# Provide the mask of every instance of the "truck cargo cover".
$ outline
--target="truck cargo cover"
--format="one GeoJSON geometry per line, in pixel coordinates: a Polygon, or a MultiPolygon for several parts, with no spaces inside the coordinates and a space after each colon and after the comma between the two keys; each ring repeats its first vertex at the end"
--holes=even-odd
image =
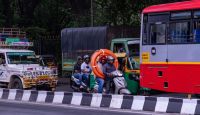
{"type": "Polygon", "coordinates": [[[63,53],[76,52],[87,52],[89,50],[96,50],[100,48],[105,48],[106,46],[106,40],[105,42],[107,35],[107,27],[85,27],[83,28],[66,28],[61,31],[61,45],[62,51],[63,53]]]}

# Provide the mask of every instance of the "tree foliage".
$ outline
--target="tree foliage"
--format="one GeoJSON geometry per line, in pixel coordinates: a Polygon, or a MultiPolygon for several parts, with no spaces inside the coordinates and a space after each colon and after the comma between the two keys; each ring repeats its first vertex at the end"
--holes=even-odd
{"type": "Polygon", "coordinates": [[[124,26],[138,25],[140,22],[140,14],[142,9],[150,5],[171,2],[180,1],[182,0],[0,0],[0,27],[16,27],[23,28],[29,31],[34,32],[38,32],[58,34],[62,28],[69,27],[76,27],[91,26],[91,17],[93,17],[94,26],[111,25],[111,26],[126,25],[124,26]],[[91,14],[91,1],[92,5],[93,14],[91,14]],[[32,31],[35,30],[37,31],[32,31]]]}

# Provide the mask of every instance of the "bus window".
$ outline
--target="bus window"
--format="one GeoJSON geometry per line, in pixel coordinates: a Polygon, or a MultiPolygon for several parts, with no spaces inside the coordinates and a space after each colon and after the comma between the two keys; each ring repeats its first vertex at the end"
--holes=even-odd
{"type": "Polygon", "coordinates": [[[143,40],[143,44],[145,44],[143,45],[148,44],[147,31],[147,24],[148,16],[146,15],[144,15],[144,17],[143,21],[144,19],[143,24],[143,36],[142,34],[143,40]]]}
{"type": "Polygon", "coordinates": [[[174,22],[176,23],[171,23],[170,25],[169,34],[170,34],[169,36],[168,43],[189,43],[191,42],[190,37],[190,22],[174,22]]]}
{"type": "Polygon", "coordinates": [[[166,35],[166,24],[153,24],[155,25],[151,25],[150,30],[150,36],[151,44],[164,44],[165,43],[166,35]]]}
{"type": "Polygon", "coordinates": [[[177,19],[187,19],[191,18],[191,11],[187,11],[185,12],[181,12],[171,13],[171,18],[172,20],[177,19]]]}
{"type": "Polygon", "coordinates": [[[147,34],[148,33],[145,33],[141,36],[143,37],[142,41],[143,45],[145,45],[149,43],[148,41],[147,34]]]}
{"type": "Polygon", "coordinates": [[[200,43],[200,21],[195,21],[194,24],[194,32],[193,30],[194,34],[194,39],[195,43],[200,43]]]}
{"type": "Polygon", "coordinates": [[[194,11],[194,18],[200,18],[200,11],[194,11]]]}

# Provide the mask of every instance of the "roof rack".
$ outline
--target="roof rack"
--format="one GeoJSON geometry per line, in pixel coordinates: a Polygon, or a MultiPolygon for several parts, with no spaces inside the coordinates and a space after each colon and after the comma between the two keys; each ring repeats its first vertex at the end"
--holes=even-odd
{"type": "Polygon", "coordinates": [[[0,28],[0,35],[14,36],[17,36],[26,37],[26,32],[21,31],[19,28],[0,28]]]}
{"type": "Polygon", "coordinates": [[[15,49],[28,49],[28,48],[33,46],[33,42],[14,42],[10,43],[2,42],[1,40],[0,44],[0,48],[4,48],[15,49]]]}
{"type": "Polygon", "coordinates": [[[29,47],[33,46],[33,43],[32,42],[28,42],[28,39],[26,37],[26,32],[21,31],[19,28],[0,28],[0,48],[8,48],[23,49],[25,48],[26,49],[29,47]]]}

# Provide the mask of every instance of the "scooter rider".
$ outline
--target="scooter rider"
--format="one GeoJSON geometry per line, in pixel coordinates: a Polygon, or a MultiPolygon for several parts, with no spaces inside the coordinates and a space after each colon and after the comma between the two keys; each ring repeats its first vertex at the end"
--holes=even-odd
{"type": "MultiPolygon", "coordinates": [[[[83,60],[81,56],[78,56],[77,58],[77,62],[74,67],[74,71],[72,72],[74,72],[73,76],[78,79],[80,79],[82,77],[81,72],[81,65],[83,62],[83,60]]],[[[80,84],[80,81],[79,82],[80,84]]]]}
{"type": "MultiPolygon", "coordinates": [[[[96,76],[96,80],[98,84],[98,93],[102,93],[103,92],[104,78],[98,77],[100,76],[96,76]]],[[[101,70],[103,73],[103,66],[106,64],[107,60],[106,56],[102,55],[104,56],[101,56],[99,59],[98,66],[101,70]]]]}
{"type": "Polygon", "coordinates": [[[90,74],[92,71],[90,64],[90,59],[89,55],[86,55],[82,58],[84,58],[84,61],[81,65],[81,71],[82,77],[79,78],[81,79],[79,79],[82,84],[82,80],[86,85],[89,85],[88,81],[90,81],[88,79],[90,74]]]}
{"type": "Polygon", "coordinates": [[[108,56],[107,58],[107,62],[104,66],[103,64],[103,72],[105,76],[106,91],[107,95],[110,91],[110,89],[113,75],[111,73],[115,71],[116,71],[116,69],[114,65],[114,63],[115,59],[111,56],[108,56]]]}

